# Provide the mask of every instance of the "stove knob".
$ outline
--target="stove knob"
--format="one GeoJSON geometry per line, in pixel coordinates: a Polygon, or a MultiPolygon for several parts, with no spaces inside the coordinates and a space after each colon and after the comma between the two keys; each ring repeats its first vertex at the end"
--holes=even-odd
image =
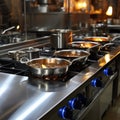
{"type": "Polygon", "coordinates": [[[102,81],[100,79],[96,78],[91,81],[91,85],[94,87],[102,87],[102,81]]]}
{"type": "Polygon", "coordinates": [[[83,96],[85,95],[79,94],[77,97],[72,99],[68,101],[68,104],[72,110],[76,109],[80,109],[79,110],[84,106],[86,105],[86,98],[83,96]]]}
{"type": "Polygon", "coordinates": [[[58,113],[59,117],[66,120],[66,119],[70,120],[68,119],[72,119],[73,113],[71,109],[67,106],[63,106],[63,107],[59,109],[58,113]]]}
{"type": "Polygon", "coordinates": [[[68,104],[69,106],[72,110],[77,109],[81,109],[82,105],[82,103],[78,98],[74,98],[70,100],[69,99],[68,104]]]}
{"type": "Polygon", "coordinates": [[[113,75],[113,71],[112,68],[108,67],[110,68],[105,68],[103,72],[106,76],[110,76],[113,75]]]}

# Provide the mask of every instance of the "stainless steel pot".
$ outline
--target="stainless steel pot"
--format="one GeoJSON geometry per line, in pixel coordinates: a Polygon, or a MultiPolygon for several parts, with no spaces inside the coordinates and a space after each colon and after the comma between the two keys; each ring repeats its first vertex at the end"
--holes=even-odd
{"type": "Polygon", "coordinates": [[[90,54],[89,52],[84,50],[70,49],[63,49],[65,50],[61,50],[55,51],[54,55],[57,57],[64,58],[70,60],[73,64],[74,61],[85,62],[90,54]]]}
{"type": "Polygon", "coordinates": [[[26,63],[29,67],[30,65],[30,69],[31,73],[37,76],[41,77],[55,75],[60,75],[65,74],[68,70],[68,69],[71,64],[72,63],[68,60],[60,58],[36,58],[38,59],[33,59],[26,63]]]}
{"type": "Polygon", "coordinates": [[[29,62],[27,61],[37,58],[41,57],[40,56],[40,49],[38,48],[28,47],[30,48],[24,49],[24,53],[25,53],[23,57],[21,57],[19,61],[22,63],[24,63],[29,62]]]}
{"type": "Polygon", "coordinates": [[[20,60],[24,55],[25,57],[25,52],[20,50],[15,50],[17,51],[14,50],[12,51],[8,51],[8,53],[9,57],[13,59],[13,60],[20,61],[20,60]]]}
{"type": "Polygon", "coordinates": [[[37,0],[39,4],[56,4],[56,0],[37,0]]]}
{"type": "Polygon", "coordinates": [[[29,48],[24,51],[28,54],[27,55],[29,60],[36,58],[39,58],[40,54],[40,49],[38,48],[29,47],[29,48]]]}
{"type": "Polygon", "coordinates": [[[50,31],[54,34],[51,35],[51,44],[53,48],[57,49],[66,48],[69,42],[72,42],[72,30],[68,29],[57,29],[50,31]]]}

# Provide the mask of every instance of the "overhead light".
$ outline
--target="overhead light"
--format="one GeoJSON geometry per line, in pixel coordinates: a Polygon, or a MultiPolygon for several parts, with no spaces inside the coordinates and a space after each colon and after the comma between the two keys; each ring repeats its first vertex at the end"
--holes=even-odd
{"type": "Polygon", "coordinates": [[[108,16],[112,16],[113,12],[113,7],[111,6],[109,6],[106,12],[107,17],[108,16]]]}

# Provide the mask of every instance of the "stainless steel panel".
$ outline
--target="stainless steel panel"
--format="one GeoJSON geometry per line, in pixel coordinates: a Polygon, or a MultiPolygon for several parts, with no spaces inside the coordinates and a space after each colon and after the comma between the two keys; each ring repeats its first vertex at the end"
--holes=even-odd
{"type": "Polygon", "coordinates": [[[76,119],[79,120],[101,120],[100,117],[99,112],[100,114],[99,107],[99,99],[97,99],[90,109],[88,113],[87,113],[83,119],[79,118],[81,119],[76,119]]]}
{"type": "Polygon", "coordinates": [[[112,94],[113,80],[105,89],[100,96],[100,104],[99,102],[100,106],[100,113],[101,119],[102,117],[107,110],[108,108],[112,103],[112,94]]]}
{"type": "Polygon", "coordinates": [[[53,91],[49,92],[47,92],[43,90],[40,88],[33,86],[28,83],[28,78],[24,76],[12,75],[13,74],[0,73],[0,86],[1,92],[0,111],[0,119],[4,119],[8,118],[11,120],[22,119],[29,120],[27,119],[32,119],[33,120],[43,116],[48,112],[49,112],[51,108],[55,107],[60,101],[62,99],[66,96],[68,95],[76,89],[76,87],[79,87],[79,84],[76,82],[71,80],[71,82],[66,83],[56,91],[53,87],[53,91]]]}

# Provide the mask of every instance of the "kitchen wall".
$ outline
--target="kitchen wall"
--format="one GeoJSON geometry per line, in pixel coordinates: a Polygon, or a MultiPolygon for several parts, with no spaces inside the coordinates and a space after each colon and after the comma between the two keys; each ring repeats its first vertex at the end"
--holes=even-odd
{"type": "MultiPolygon", "coordinates": [[[[13,25],[19,24],[21,26],[21,30],[24,30],[25,24],[25,16],[27,16],[27,25],[26,25],[29,29],[33,28],[37,26],[42,28],[46,28],[46,25],[48,28],[52,26],[52,28],[56,28],[57,27],[62,28],[67,23],[66,27],[68,27],[68,25],[72,25],[70,26],[73,27],[80,23],[78,22],[88,22],[89,16],[88,18],[88,14],[86,15],[87,17],[82,17],[84,16],[80,14],[79,13],[77,17],[76,14],[71,16],[76,16],[70,18],[70,22],[69,22],[68,18],[70,17],[66,17],[66,16],[70,16],[60,12],[56,12],[42,13],[35,13],[32,11],[26,14],[24,14],[24,0],[0,0],[0,3],[3,3],[4,1],[5,5],[3,11],[5,10],[7,11],[8,9],[8,13],[10,13],[7,17],[2,15],[4,14],[1,12],[0,13],[0,24],[5,24],[5,23],[9,25],[9,27],[13,25]]],[[[108,7],[108,4],[112,1],[112,3],[115,8],[114,7],[115,12],[114,16],[115,18],[119,18],[120,16],[120,10],[119,8],[120,0],[93,0],[88,0],[93,7],[94,11],[101,10],[104,14],[108,7]]],[[[27,8],[29,6],[26,6],[26,10],[27,8]]],[[[102,17],[104,16],[102,15],[101,15],[102,17]]],[[[1,9],[0,10],[1,11],[2,11],[1,9]]]]}
{"type": "Polygon", "coordinates": [[[22,10],[22,2],[25,0],[5,0],[7,4],[10,8],[11,12],[11,25],[14,25],[19,24],[21,26],[25,25],[24,24],[24,22],[22,10]]]}

